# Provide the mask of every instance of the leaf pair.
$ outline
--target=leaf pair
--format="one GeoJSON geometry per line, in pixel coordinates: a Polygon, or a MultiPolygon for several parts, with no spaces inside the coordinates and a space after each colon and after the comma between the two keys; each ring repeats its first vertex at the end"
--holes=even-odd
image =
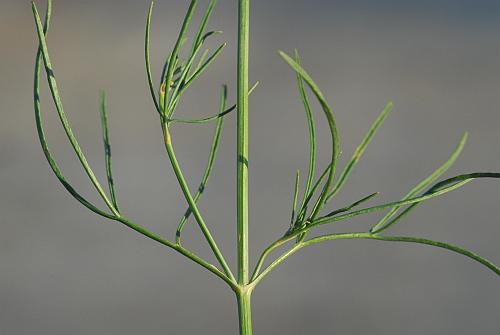
{"type": "Polygon", "coordinates": [[[320,104],[326,118],[329,126],[332,144],[330,166],[325,184],[322,191],[319,196],[317,204],[310,215],[311,219],[315,218],[323,206],[333,183],[335,175],[336,167],[340,153],[340,142],[335,117],[332,110],[323,94],[317,85],[303,68],[299,64],[300,60],[297,53],[297,60],[293,59],[285,53],[280,52],[281,57],[295,70],[298,76],[299,88],[305,107],[308,120],[310,136],[310,152],[309,174],[306,189],[310,187],[312,180],[312,176],[314,168],[315,158],[314,148],[315,148],[314,130],[311,109],[304,91],[302,80],[308,85],[320,104]]]}
{"type": "Polygon", "coordinates": [[[111,200],[107,195],[94,173],[87,160],[74,134],[64,110],[50,58],[46,41],[46,36],[49,27],[52,7],[51,1],[49,1],[47,7],[45,21],[43,25],[37,10],[36,5],[32,2],[32,8],[40,45],[37,53],[35,65],[34,93],[35,107],[35,117],[39,138],[46,158],[56,176],[73,197],[89,209],[98,214],[108,218],[116,218],[121,216],[117,205],[111,171],[111,154],[107,126],[107,119],[104,102],[101,102],[101,119],[103,123],[103,131],[106,159],[106,169],[111,196],[111,200]],[[100,209],[87,200],[82,196],[67,182],[58,165],[54,159],[49,149],[43,129],[42,118],[40,111],[39,89],[41,60],[42,56],[51,94],[61,123],[68,139],[75,153],[91,182],[111,212],[110,214],[100,209]]]}
{"type": "MultiPolygon", "coordinates": [[[[417,185],[407,194],[401,199],[403,201],[413,197],[422,192],[438,179],[442,175],[454,164],[460,155],[467,141],[468,135],[466,131],[462,137],[457,147],[446,162],[437,169],[430,175],[425,179],[417,185]]],[[[395,224],[405,215],[409,213],[413,209],[408,209],[404,211],[405,214],[397,216],[395,219],[391,220],[397,213],[400,207],[393,207],[370,231],[374,233],[379,233],[395,224]]],[[[429,192],[433,191],[431,189],[429,192]]]]}

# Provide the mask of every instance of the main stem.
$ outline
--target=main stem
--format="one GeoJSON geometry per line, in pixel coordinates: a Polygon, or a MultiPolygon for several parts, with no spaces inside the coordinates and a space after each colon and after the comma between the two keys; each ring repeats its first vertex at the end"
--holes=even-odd
{"type": "Polygon", "coordinates": [[[248,63],[249,33],[249,0],[239,0],[239,21],[238,54],[237,89],[237,173],[237,212],[238,256],[238,284],[243,286],[247,284],[249,275],[248,248],[248,87],[248,63]]]}
{"type": "Polygon", "coordinates": [[[251,307],[251,290],[243,290],[236,293],[237,300],[238,306],[238,310],[240,330],[240,335],[252,335],[252,330],[251,307]]]}
{"type": "Polygon", "coordinates": [[[248,76],[249,50],[249,16],[250,0],[239,0],[238,41],[237,96],[237,104],[238,108],[237,115],[237,226],[238,272],[238,282],[240,289],[237,293],[238,310],[240,329],[240,335],[251,335],[252,333],[250,296],[252,291],[244,289],[248,283],[249,275],[248,246],[248,98],[249,80],[248,76]]]}

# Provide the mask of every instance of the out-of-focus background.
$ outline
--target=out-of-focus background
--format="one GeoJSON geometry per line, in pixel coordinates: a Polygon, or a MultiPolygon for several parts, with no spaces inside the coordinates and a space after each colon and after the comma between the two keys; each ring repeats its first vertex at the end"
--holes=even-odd
{"type": "MultiPolygon", "coordinates": [[[[387,101],[393,100],[396,108],[373,141],[339,198],[330,205],[337,208],[378,190],[382,194],[373,203],[397,199],[446,160],[466,129],[471,136],[462,156],[446,176],[471,171],[500,171],[500,2],[492,0],[382,1],[255,0],[252,4],[251,79],[262,82],[250,99],[250,192],[250,234],[252,265],[264,247],[280,236],[288,226],[295,169],[300,168],[306,175],[308,150],[305,117],[296,91],[295,76],[275,51],[300,49],[304,64],[333,105],[339,122],[344,164],[387,101]]],[[[221,281],[182,257],[120,225],[95,216],[70,197],[49,170],[36,136],[32,103],[32,73],[37,40],[29,1],[1,0],[0,11],[0,334],[236,334],[237,316],[234,296],[221,281]]],[[[496,334],[500,307],[499,279],[491,271],[464,257],[430,247],[369,241],[337,241],[303,249],[265,279],[253,295],[254,330],[256,334],[496,334]]],[[[92,166],[104,182],[103,152],[97,106],[98,89],[107,89],[115,177],[119,201],[126,215],[154,231],[173,239],[177,223],[186,206],[164,152],[158,121],[147,88],[143,57],[143,39],[148,1],[69,1],[56,1],[48,43],[67,114],[92,166]]],[[[391,233],[420,236],[460,244],[500,264],[500,183],[482,180],[423,205],[391,233]]],[[[219,156],[200,208],[229,262],[235,265],[235,116],[228,115],[219,156]]],[[[220,84],[230,84],[230,102],[235,101],[235,51],[237,0],[220,0],[209,27],[226,32],[214,41],[228,40],[229,48],[185,97],[177,116],[198,118],[216,112],[220,84]]],[[[214,125],[176,126],[172,137],[183,169],[194,191],[205,166],[214,125]]],[[[43,76],[42,103],[50,145],[66,176],[79,191],[98,202],[60,127],[43,76]]],[[[178,31],[188,1],[159,0],[156,5],[152,25],[152,57],[155,79],[178,31]]],[[[319,171],[328,162],[329,133],[319,109],[315,105],[319,143],[319,171]]],[[[191,221],[184,234],[184,245],[213,260],[196,225],[191,221]]],[[[381,214],[319,230],[324,231],[366,230],[381,214]]],[[[46,2],[36,1],[42,13],[46,2]]],[[[208,1],[199,1],[202,9],[208,1]]]]}

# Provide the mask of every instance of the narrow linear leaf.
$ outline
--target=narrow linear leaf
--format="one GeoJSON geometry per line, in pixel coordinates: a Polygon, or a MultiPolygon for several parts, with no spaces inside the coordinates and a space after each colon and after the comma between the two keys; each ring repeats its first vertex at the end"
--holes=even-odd
{"type": "Polygon", "coordinates": [[[202,37],[201,41],[197,47],[190,56],[187,61],[185,67],[184,65],[178,79],[174,81],[173,85],[174,89],[171,94],[170,104],[167,109],[167,114],[170,118],[174,111],[173,112],[172,106],[174,102],[178,100],[183,91],[179,91],[185,83],[185,81],[188,75],[196,57],[201,49],[203,44],[206,39],[215,34],[221,33],[218,31],[212,31],[207,33],[202,37]]]}
{"type": "MultiPolygon", "coordinates": [[[[300,95],[304,108],[306,115],[308,125],[309,139],[309,161],[308,174],[304,192],[304,195],[301,206],[301,210],[305,206],[306,198],[309,193],[312,183],[314,179],[314,175],[316,158],[316,148],[315,125],[311,107],[305,89],[303,80],[301,76],[297,73],[297,84],[300,95]]],[[[297,49],[295,51],[295,58],[296,62],[300,65],[300,56],[297,49]]]]}
{"type": "Polygon", "coordinates": [[[326,224],[369,213],[389,208],[399,207],[416,203],[419,203],[433,198],[447,193],[463,186],[475,178],[467,178],[462,180],[453,180],[449,182],[452,185],[447,186],[428,194],[421,196],[404,200],[393,202],[388,203],[367,208],[348,213],[346,214],[333,217],[323,217],[316,220],[312,222],[312,226],[326,224]]]}
{"type": "Polygon", "coordinates": [[[111,203],[91,168],[69,124],[69,122],[64,111],[61,99],[59,94],[56,80],[54,76],[54,72],[51,63],[41,21],[35,4],[32,2],[32,8],[34,16],[42,54],[43,58],[48,82],[52,97],[62,125],[69,140],[81,164],[95,188],[108,207],[115,215],[119,214],[111,203]]]}
{"type": "Polygon", "coordinates": [[[331,166],[330,164],[323,172],[317,180],[311,189],[305,200],[304,204],[301,209],[298,216],[299,219],[305,217],[309,203],[312,199],[317,190],[324,179],[327,175],[330,170],[331,166]]]}
{"type": "MultiPolygon", "coordinates": [[[[169,81],[169,88],[173,88],[169,101],[169,105],[166,105],[165,113],[169,119],[173,115],[175,107],[173,109],[172,106],[177,98],[178,101],[180,98],[179,90],[188,74],[191,67],[193,63],[197,53],[201,49],[201,44],[193,53],[188,59],[185,66],[181,67],[181,70],[179,76],[176,80],[171,80],[171,84],[169,81]]],[[[166,83],[163,84],[166,85],[166,83]]]]}
{"type": "Polygon", "coordinates": [[[201,67],[205,61],[208,54],[210,50],[209,49],[205,49],[205,50],[201,55],[199,60],[194,70],[194,72],[198,71],[201,67]]]}
{"type": "MultiPolygon", "coordinates": [[[[324,171],[313,186],[306,198],[304,204],[301,208],[297,217],[297,218],[291,228],[287,231],[286,235],[290,234],[297,230],[306,228],[309,224],[310,226],[313,216],[313,214],[316,213],[321,199],[321,195],[319,196],[312,209],[311,214],[307,220],[305,220],[308,208],[309,203],[313,196],[324,179],[329,173],[328,173],[331,169],[332,165],[330,164],[324,171]]],[[[296,243],[300,243],[307,235],[307,231],[305,231],[296,238],[296,243]]]]}
{"type": "Polygon", "coordinates": [[[357,164],[364,153],[367,147],[380,127],[384,122],[392,110],[393,108],[393,103],[389,102],[381,113],[374,122],[360,144],[356,149],[353,155],[348,163],[340,175],[337,181],[334,186],[332,192],[328,196],[326,201],[328,201],[337,194],[346,182],[351,173],[353,169],[357,164]]]}
{"type": "MultiPolygon", "coordinates": [[[[481,178],[500,178],[500,173],[473,173],[471,174],[460,175],[441,182],[435,185],[427,191],[424,195],[432,193],[443,189],[449,184],[460,182],[466,180],[481,178]]],[[[377,228],[373,227],[369,232],[375,233],[379,233],[395,225],[399,222],[418,206],[418,202],[410,206],[403,211],[393,219],[384,225],[377,228]]]]}
{"type": "MultiPolygon", "coordinates": [[[[172,83],[175,82],[175,76],[179,75],[183,70],[185,65],[183,61],[179,62],[179,58],[177,56],[174,62],[174,66],[175,70],[173,72],[172,78],[170,82],[170,86],[173,86],[172,83]]],[[[166,59],[164,64],[162,68],[161,79],[160,83],[161,82],[162,84],[166,82],[166,73],[168,69],[169,65],[169,59],[171,54],[170,52],[168,56],[166,59]]]]}
{"type": "Polygon", "coordinates": [[[150,92],[154,104],[157,111],[161,116],[162,113],[156,95],[155,90],[155,86],[153,80],[151,71],[150,56],[150,35],[151,19],[154,5],[154,1],[151,2],[148,13],[146,28],[145,39],[145,59],[147,75],[150,92]]]}
{"type": "Polygon", "coordinates": [[[335,210],[324,216],[325,217],[331,217],[338,214],[350,211],[352,209],[366,202],[367,202],[376,196],[379,195],[379,192],[375,192],[357,201],[346,207],[335,210]]]}
{"type": "Polygon", "coordinates": [[[100,111],[101,121],[103,140],[105,155],[105,165],[108,184],[111,200],[115,208],[119,212],[120,210],[117,201],[115,188],[112,170],[112,164],[111,147],[109,139],[109,132],[107,110],[106,94],[103,90],[100,95],[100,111]]]}
{"type": "MultiPolygon", "coordinates": [[[[220,116],[217,121],[207,165],[203,176],[199,185],[197,193],[195,194],[194,201],[197,204],[203,193],[205,189],[208,182],[209,177],[212,172],[218,149],[220,143],[220,139],[222,130],[224,123],[224,116],[220,116]]],[[[188,208],[183,216],[180,221],[176,233],[176,242],[179,246],[181,243],[181,235],[184,227],[189,217],[192,213],[192,209],[188,208]]],[[[224,84],[221,93],[220,110],[222,111],[226,108],[227,94],[227,86],[224,84]]]]}
{"type": "Polygon", "coordinates": [[[168,107],[168,99],[170,88],[170,83],[172,79],[174,71],[176,67],[176,61],[178,58],[178,54],[181,47],[185,40],[185,35],[189,26],[190,22],[192,18],[197,4],[197,0],[191,0],[190,4],[184,19],[182,26],[175,44],[173,49],[168,59],[168,64],[167,68],[165,81],[167,84],[165,88],[164,100],[163,105],[168,107]]]}
{"type": "MultiPolygon", "coordinates": [[[[63,175],[48,146],[43,126],[43,122],[40,107],[40,74],[42,51],[41,43],[36,54],[34,76],[34,101],[35,119],[39,140],[44,154],[51,168],[55,175],[68,192],[78,201],[87,208],[93,212],[104,217],[112,219],[115,217],[98,208],[78,193],[66,179],[64,175],[63,175]]],[[[49,0],[47,4],[43,29],[44,37],[47,34],[50,24],[52,1],[49,0]]]]}
{"type": "Polygon", "coordinates": [[[297,204],[300,182],[300,170],[297,170],[296,175],[295,181],[294,192],[292,203],[292,207],[291,220],[290,224],[292,228],[294,223],[295,217],[297,204]]]}
{"type": "Polygon", "coordinates": [[[223,44],[219,46],[209,58],[207,58],[205,62],[187,79],[185,84],[182,87],[180,93],[184,92],[193,82],[193,81],[201,75],[217,58],[221,53],[227,45],[227,43],[223,43],[223,44]]]}
{"type": "MultiPolygon", "coordinates": [[[[456,148],[446,162],[437,169],[430,175],[411,190],[400,200],[405,200],[410,198],[422,192],[438,179],[442,175],[454,164],[460,155],[467,141],[468,136],[467,132],[465,132],[456,148]]],[[[372,229],[374,231],[378,231],[382,227],[386,225],[393,216],[397,214],[399,207],[395,207],[390,210],[372,229]]]]}
{"type": "Polygon", "coordinates": [[[324,205],[327,196],[333,183],[337,164],[340,153],[340,142],[335,119],[333,112],[320,89],[305,70],[293,59],[282,51],[278,52],[282,58],[298,73],[311,89],[318,100],[323,110],[329,125],[332,143],[331,166],[326,183],[319,198],[318,205],[314,210],[311,217],[314,219],[324,205]]]}
{"type": "MultiPolygon", "coordinates": [[[[236,109],[236,104],[234,104],[234,105],[227,109],[212,116],[201,119],[194,119],[190,120],[184,119],[172,119],[168,120],[168,122],[173,124],[174,123],[195,124],[201,124],[206,123],[217,120],[222,116],[224,116],[230,113],[236,109]]],[[[249,95],[253,93],[253,92],[259,84],[258,80],[252,87],[249,91],[249,95]]]]}
{"type": "Polygon", "coordinates": [[[223,267],[224,272],[231,281],[236,282],[233,274],[210,231],[205,222],[195,202],[178,161],[174,150],[170,133],[167,122],[162,122],[162,129],[165,147],[173,170],[185,199],[187,202],[195,218],[202,233],[219,263],[223,267]]]}
{"type": "Polygon", "coordinates": [[[232,106],[221,113],[216,114],[212,116],[201,119],[171,119],[170,118],[169,123],[175,124],[173,123],[190,124],[203,124],[218,120],[221,117],[225,116],[230,113],[234,111],[236,109],[236,105],[232,106]]]}
{"type": "MultiPolygon", "coordinates": [[[[169,65],[170,53],[166,59],[162,68],[162,70],[160,82],[160,90],[162,86],[165,85],[166,79],[166,73],[168,69],[169,65]]],[[[160,99],[160,104],[162,104],[165,102],[160,99]]],[[[177,69],[179,69],[180,70],[178,66],[177,69]]],[[[174,74],[175,76],[175,72],[174,70],[174,74]]],[[[163,111],[163,106],[162,109],[163,111]]]]}
{"type": "Polygon", "coordinates": [[[205,30],[214,8],[217,2],[217,0],[211,0],[208,5],[199,27],[192,45],[190,55],[194,54],[196,52],[195,51],[202,42],[203,36],[205,30]]]}

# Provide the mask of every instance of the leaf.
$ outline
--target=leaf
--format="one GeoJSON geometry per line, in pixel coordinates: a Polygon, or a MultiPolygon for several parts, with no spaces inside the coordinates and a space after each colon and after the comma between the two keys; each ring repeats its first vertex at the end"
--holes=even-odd
{"type": "Polygon", "coordinates": [[[154,1],[151,2],[148,13],[146,28],[145,39],[145,58],[147,75],[150,92],[153,102],[158,113],[162,116],[162,110],[160,106],[156,97],[155,88],[153,81],[151,70],[150,59],[150,30],[152,13],[153,11],[154,1]]]}
{"type": "MultiPolygon", "coordinates": [[[[193,119],[189,120],[185,119],[172,119],[168,120],[168,122],[173,124],[174,123],[195,124],[202,124],[217,120],[222,116],[224,116],[230,113],[236,109],[236,104],[234,104],[234,105],[227,109],[212,116],[201,119],[193,119]]],[[[255,90],[259,83],[258,80],[252,87],[249,91],[249,95],[255,90]]]]}
{"type": "Polygon", "coordinates": [[[449,179],[451,185],[421,196],[404,200],[393,202],[388,203],[367,208],[352,212],[346,214],[333,217],[323,217],[316,220],[312,222],[312,226],[326,224],[369,213],[389,208],[393,208],[422,202],[447,193],[460,187],[473,180],[475,178],[466,178],[466,179],[457,181],[453,179],[449,179]]]}
{"type": "Polygon", "coordinates": [[[331,217],[341,213],[349,211],[354,208],[370,200],[379,194],[379,192],[375,192],[357,201],[346,207],[339,209],[335,210],[324,216],[325,217],[331,217]]]}
{"type": "MultiPolygon", "coordinates": [[[[442,190],[449,184],[461,182],[478,178],[500,178],[500,173],[473,173],[469,174],[461,175],[448,179],[437,184],[427,191],[424,195],[431,194],[434,192],[442,190]]],[[[379,233],[393,226],[399,222],[403,218],[408,215],[411,211],[415,209],[418,204],[419,203],[415,203],[410,206],[393,219],[384,225],[377,228],[373,227],[370,231],[373,233],[379,233]]]]}
{"type": "Polygon", "coordinates": [[[113,176],[112,171],[112,166],[111,147],[109,139],[108,119],[107,112],[106,99],[106,95],[104,91],[102,91],[100,97],[100,109],[101,123],[103,135],[103,140],[105,155],[105,165],[108,184],[111,200],[116,210],[120,211],[118,206],[115,189],[113,176]]]}
{"type": "Polygon", "coordinates": [[[202,42],[203,39],[203,35],[211,15],[215,6],[217,2],[217,0],[211,0],[208,5],[197,32],[197,33],[193,42],[190,54],[192,55],[202,42]]]}
{"type": "MultiPolygon", "coordinates": [[[[213,138],[210,152],[207,165],[203,176],[199,185],[197,193],[195,195],[194,200],[195,204],[197,204],[203,193],[205,189],[210,175],[212,171],[215,160],[220,142],[220,138],[222,130],[224,123],[224,116],[222,115],[218,117],[214,135],[213,138]]],[[[176,233],[176,242],[179,246],[181,243],[181,237],[182,231],[189,217],[193,213],[189,207],[179,223],[176,233]]],[[[222,111],[226,108],[227,94],[227,86],[224,84],[221,93],[220,110],[222,111]]]]}
{"type": "Polygon", "coordinates": [[[300,178],[300,170],[297,170],[296,174],[294,192],[292,204],[292,208],[291,221],[290,223],[292,228],[294,223],[296,211],[297,202],[298,198],[300,178]]]}
{"type": "MultiPolygon", "coordinates": [[[[174,81],[173,85],[174,89],[171,94],[170,103],[166,111],[168,119],[173,115],[176,106],[182,94],[185,90],[184,87],[186,84],[186,79],[188,75],[196,57],[198,53],[201,49],[203,44],[206,39],[214,34],[221,33],[217,31],[211,31],[203,36],[199,44],[192,54],[188,59],[185,66],[183,66],[178,79],[174,81]]],[[[222,48],[225,46],[223,44],[222,48]]],[[[219,52],[223,50],[221,49],[219,52]]]]}
{"type": "MultiPolygon", "coordinates": [[[[52,170],[58,179],[68,192],[78,201],[83,205],[95,213],[104,217],[112,219],[114,216],[109,214],[98,208],[77,192],[73,187],[66,179],[52,155],[46,140],[40,108],[40,74],[42,51],[41,42],[36,55],[34,75],[34,101],[35,119],[39,140],[44,154],[52,170]]],[[[47,34],[50,24],[52,1],[48,0],[44,23],[44,25],[41,31],[44,36],[47,34]]],[[[38,15],[35,8],[36,17],[38,15]]]]}
{"type": "MultiPolygon", "coordinates": [[[[309,162],[308,175],[304,192],[304,195],[301,206],[301,210],[305,206],[306,198],[310,191],[311,186],[314,178],[315,165],[316,159],[316,146],[315,129],[315,125],[311,107],[306,93],[303,80],[301,76],[297,72],[297,84],[301,99],[304,106],[305,111],[308,124],[309,140],[309,162]]],[[[296,61],[300,66],[300,56],[297,50],[295,50],[295,57],[296,61]]]]}
{"type": "Polygon", "coordinates": [[[32,2],[32,7],[39,39],[41,52],[43,57],[47,78],[52,97],[56,107],[59,118],[67,136],[79,160],[92,183],[101,197],[112,212],[117,216],[120,215],[109,200],[91,168],[69,124],[69,122],[63,108],[62,102],[59,94],[56,80],[54,74],[49,55],[42,24],[35,4],[32,2]]]}
{"type": "Polygon", "coordinates": [[[332,185],[340,152],[340,143],[335,117],[332,110],[318,86],[304,69],[293,59],[282,51],[278,52],[282,58],[295,70],[298,75],[300,75],[310,88],[318,100],[323,110],[329,125],[332,143],[331,166],[326,183],[319,197],[318,206],[313,210],[312,217],[313,219],[318,214],[325,202],[329,191],[332,185]]]}
{"type": "Polygon", "coordinates": [[[208,67],[210,65],[214,62],[228,44],[224,43],[218,47],[210,57],[205,60],[201,66],[187,79],[185,84],[183,86],[181,92],[185,91],[192,83],[195,79],[199,77],[208,67]]]}
{"type": "Polygon", "coordinates": [[[367,147],[378,130],[392,110],[393,108],[393,103],[389,102],[381,113],[372,125],[360,144],[356,149],[353,155],[341,174],[333,188],[332,192],[327,197],[327,202],[339,192],[342,187],[346,182],[353,169],[357,164],[362,156],[367,147]]]}
{"type": "MultiPolygon", "coordinates": [[[[465,132],[456,148],[446,162],[437,169],[430,175],[425,179],[413,188],[409,193],[404,196],[401,200],[405,200],[410,198],[422,192],[427,188],[434,182],[443,174],[453,165],[460,155],[467,141],[468,134],[465,132]]],[[[395,207],[390,210],[372,229],[372,231],[379,231],[393,216],[397,214],[399,207],[395,207]]]]}
{"type": "Polygon", "coordinates": [[[300,220],[304,217],[305,217],[309,203],[316,192],[319,186],[326,176],[330,170],[331,166],[330,164],[323,172],[317,180],[306,197],[305,200],[304,204],[301,209],[298,216],[298,220],[300,220]]]}
{"type": "Polygon", "coordinates": [[[173,75],[173,71],[175,70],[176,62],[180,48],[184,42],[186,33],[195,10],[197,4],[197,0],[191,0],[190,5],[183,21],[183,23],[177,39],[173,49],[168,59],[168,64],[167,68],[165,81],[167,84],[165,88],[165,93],[164,97],[163,106],[169,106],[168,101],[170,87],[169,84],[171,82],[173,75]]]}

